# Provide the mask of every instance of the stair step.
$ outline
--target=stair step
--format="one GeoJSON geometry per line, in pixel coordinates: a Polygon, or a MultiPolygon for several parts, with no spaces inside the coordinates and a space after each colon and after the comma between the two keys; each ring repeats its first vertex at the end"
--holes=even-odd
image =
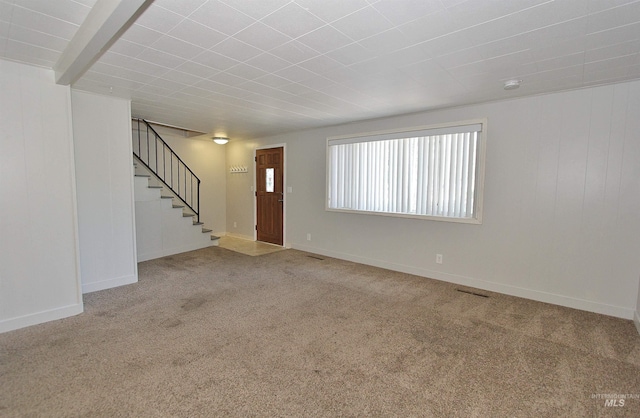
{"type": "Polygon", "coordinates": [[[194,214],[184,213],[183,212],[183,217],[191,217],[195,216],[194,214]]]}
{"type": "Polygon", "coordinates": [[[204,223],[202,222],[197,222],[195,221],[194,220],[193,225],[204,225],[204,223]]]}
{"type": "Polygon", "coordinates": [[[220,237],[213,235],[211,235],[211,240],[219,240],[220,238],[220,237]]]}
{"type": "Polygon", "coordinates": [[[207,228],[202,228],[202,232],[204,233],[208,233],[212,232],[212,230],[207,228]]]}
{"type": "Polygon", "coordinates": [[[175,205],[175,204],[171,206],[174,208],[183,208],[186,206],[182,205],[175,205]]]}
{"type": "Polygon", "coordinates": [[[150,178],[151,176],[147,174],[135,174],[135,177],[145,177],[150,178]]]}
{"type": "Polygon", "coordinates": [[[150,185],[149,184],[148,188],[157,189],[162,189],[163,187],[164,186],[150,185]]]}
{"type": "Polygon", "coordinates": [[[161,196],[161,199],[172,199],[175,197],[171,196],[161,196]]]}

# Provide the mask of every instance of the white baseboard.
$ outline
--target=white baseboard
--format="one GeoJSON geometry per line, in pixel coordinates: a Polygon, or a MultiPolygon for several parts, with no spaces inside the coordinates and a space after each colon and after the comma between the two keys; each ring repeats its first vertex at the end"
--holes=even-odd
{"type": "Polygon", "coordinates": [[[148,253],[144,254],[138,254],[137,256],[138,262],[141,262],[163,257],[196,250],[215,245],[211,240],[205,243],[201,243],[180,247],[174,247],[148,253]]]}
{"type": "Polygon", "coordinates": [[[434,279],[475,288],[538,301],[601,314],[627,319],[634,319],[634,310],[617,306],[555,294],[488,281],[480,279],[457,275],[400,264],[393,263],[375,259],[302,245],[294,244],[292,248],[300,250],[363,264],[434,279]]]}
{"type": "Polygon", "coordinates": [[[82,290],[83,294],[89,293],[97,291],[116,287],[130,284],[137,283],[138,279],[137,275],[131,275],[89,283],[82,283],[82,290]]]}
{"type": "Polygon", "coordinates": [[[23,316],[0,321],[0,333],[2,333],[38,324],[60,319],[79,314],[83,312],[83,303],[81,302],[76,304],[52,309],[23,316]]]}
{"type": "MultiPolygon", "coordinates": [[[[635,311],[634,318],[634,322],[639,334],[640,334],[640,313],[639,311],[635,311]]],[[[640,307],[637,308],[640,309],[640,307]]]]}

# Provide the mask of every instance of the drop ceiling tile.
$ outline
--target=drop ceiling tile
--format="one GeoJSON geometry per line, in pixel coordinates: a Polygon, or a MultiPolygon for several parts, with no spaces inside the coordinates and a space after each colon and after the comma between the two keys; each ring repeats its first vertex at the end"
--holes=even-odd
{"type": "Polygon", "coordinates": [[[17,7],[28,9],[50,17],[74,24],[74,25],[79,26],[84,20],[90,11],[90,7],[85,6],[71,0],[41,1],[43,0],[20,0],[15,3],[17,7]]]}
{"type": "Polygon", "coordinates": [[[292,65],[286,61],[271,54],[267,53],[264,53],[252,59],[251,59],[246,62],[248,64],[258,68],[268,73],[272,73],[283,69],[292,65]]]}
{"type": "Polygon", "coordinates": [[[593,49],[617,44],[622,40],[635,40],[640,39],[640,23],[636,23],[628,25],[616,27],[608,30],[593,33],[589,33],[586,37],[586,47],[589,49],[593,49]]]}
{"type": "Polygon", "coordinates": [[[64,50],[68,44],[68,40],[49,35],[45,33],[16,25],[9,25],[8,37],[16,41],[60,52],[64,50]]]}
{"type": "Polygon", "coordinates": [[[139,54],[136,58],[143,61],[164,67],[168,69],[174,68],[182,64],[184,61],[183,59],[174,55],[170,54],[151,48],[146,48],[143,52],[139,54]]]}
{"type": "Polygon", "coordinates": [[[281,45],[273,49],[269,50],[270,53],[291,63],[294,64],[310,59],[319,55],[318,52],[303,44],[297,41],[291,41],[281,45]]]}
{"type": "Polygon", "coordinates": [[[353,43],[351,39],[334,28],[330,26],[323,26],[296,39],[300,42],[321,53],[326,53],[353,43]]]}
{"type": "Polygon", "coordinates": [[[588,24],[587,33],[594,33],[604,30],[608,30],[614,27],[619,27],[640,22],[640,2],[635,2],[590,15],[588,24]]]}
{"type": "Polygon", "coordinates": [[[141,45],[151,45],[163,36],[163,33],[152,29],[147,28],[137,24],[133,24],[130,28],[126,30],[121,39],[127,40],[141,45]]]}
{"type": "Polygon", "coordinates": [[[609,69],[613,70],[622,67],[627,67],[632,66],[638,64],[638,54],[631,54],[633,55],[628,55],[616,57],[599,61],[585,63],[584,68],[584,73],[603,71],[609,69]]]}
{"type": "Polygon", "coordinates": [[[120,54],[125,55],[132,57],[137,57],[146,47],[142,45],[120,38],[111,46],[109,50],[120,54]]]}
{"type": "Polygon", "coordinates": [[[311,90],[322,91],[326,88],[333,86],[337,84],[332,80],[320,75],[315,76],[307,79],[300,82],[300,84],[310,88],[311,90]]]}
{"type": "Polygon", "coordinates": [[[100,60],[91,67],[91,71],[113,76],[120,78],[134,81],[145,84],[150,80],[150,76],[141,72],[120,67],[105,63],[100,60]]]}
{"type": "Polygon", "coordinates": [[[151,48],[186,59],[191,59],[204,51],[203,48],[170,36],[163,36],[153,44],[151,48]]]}
{"type": "Polygon", "coordinates": [[[382,54],[392,52],[396,50],[401,49],[413,44],[405,37],[403,33],[396,29],[390,29],[359,41],[362,46],[375,53],[382,54]]]}
{"type": "Polygon", "coordinates": [[[466,50],[475,46],[466,33],[461,32],[458,32],[449,34],[427,41],[420,43],[419,46],[428,59],[448,54],[449,53],[461,50],[466,50]]]}
{"type": "Polygon", "coordinates": [[[585,73],[582,80],[584,85],[591,85],[609,83],[624,81],[628,79],[628,67],[619,67],[619,68],[590,72],[585,73]]]}
{"type": "Polygon", "coordinates": [[[279,87],[281,91],[282,90],[292,94],[293,95],[302,95],[310,92],[314,90],[310,88],[299,83],[290,83],[279,87]]]}
{"type": "Polygon", "coordinates": [[[316,74],[308,70],[297,65],[293,65],[286,68],[275,73],[275,74],[291,81],[292,82],[297,83],[304,80],[308,79],[318,74],[316,74]]]}
{"type": "Polygon", "coordinates": [[[60,56],[60,52],[49,49],[8,39],[6,42],[6,50],[5,55],[7,58],[14,59],[25,62],[30,62],[28,61],[24,61],[24,58],[33,57],[38,66],[48,62],[55,63],[60,56]]]}
{"type": "Polygon", "coordinates": [[[234,35],[235,38],[261,50],[270,50],[279,46],[285,44],[291,40],[290,37],[260,22],[256,22],[250,26],[234,35]]]}
{"type": "Polygon", "coordinates": [[[153,6],[159,6],[163,8],[173,12],[184,17],[188,16],[202,6],[208,0],[178,0],[180,1],[172,0],[154,0],[152,7],[153,6]]]}
{"type": "Polygon", "coordinates": [[[202,78],[185,72],[176,70],[172,70],[162,75],[161,80],[167,80],[187,85],[192,85],[202,80],[202,78]]]}
{"type": "MultiPolygon", "coordinates": [[[[206,91],[211,92],[218,92],[227,87],[210,79],[204,79],[199,81],[191,86],[192,87],[206,91]]],[[[192,90],[185,88],[183,91],[188,92],[192,90]]]]}
{"type": "Polygon", "coordinates": [[[351,38],[356,41],[373,36],[390,29],[394,26],[372,7],[368,7],[359,10],[343,18],[331,23],[332,26],[351,38]]]}
{"type": "Polygon", "coordinates": [[[640,39],[638,39],[624,42],[614,45],[588,50],[585,52],[585,62],[591,62],[604,60],[614,58],[618,56],[624,56],[637,53],[640,49],[640,39]]]}
{"type": "Polygon", "coordinates": [[[344,65],[351,65],[360,62],[368,60],[374,57],[375,53],[358,43],[353,43],[351,44],[336,50],[330,52],[326,54],[328,57],[333,59],[339,62],[344,65]]]}
{"type": "Polygon", "coordinates": [[[226,4],[257,20],[259,20],[284,6],[290,2],[290,0],[264,0],[247,2],[242,0],[221,0],[226,4]]]}
{"type": "Polygon", "coordinates": [[[246,82],[247,79],[230,74],[226,72],[221,72],[212,76],[208,78],[208,79],[226,86],[231,86],[229,87],[237,86],[246,82]]]}
{"type": "Polygon", "coordinates": [[[12,8],[11,20],[11,24],[33,29],[37,30],[46,28],[46,32],[50,35],[69,40],[74,36],[78,28],[78,25],[30,10],[17,6],[12,8]]]}
{"type": "Polygon", "coordinates": [[[396,0],[381,0],[372,5],[373,7],[381,13],[387,19],[396,25],[401,25],[438,11],[442,11],[445,7],[439,2],[435,1],[413,0],[405,0],[400,2],[396,0]]]}
{"type": "Polygon", "coordinates": [[[261,84],[274,88],[279,88],[282,86],[290,84],[290,81],[284,78],[274,74],[268,74],[261,77],[256,78],[254,81],[261,84]]]}
{"type": "Polygon", "coordinates": [[[9,34],[9,30],[11,26],[9,22],[7,22],[0,20],[0,38],[4,38],[2,42],[7,39],[9,34]]]}
{"type": "Polygon", "coordinates": [[[174,69],[175,71],[179,71],[201,78],[207,78],[213,76],[221,71],[208,66],[191,61],[187,61],[174,69]]]}
{"type": "Polygon", "coordinates": [[[165,78],[157,78],[146,84],[153,86],[158,86],[170,90],[174,92],[179,91],[189,86],[188,84],[183,83],[169,80],[165,78]]]}
{"type": "Polygon", "coordinates": [[[341,0],[324,0],[320,1],[316,0],[296,0],[297,5],[298,4],[306,10],[326,22],[329,23],[352,13],[356,11],[369,6],[369,3],[365,0],[351,0],[347,1],[341,0]]]}
{"type": "Polygon", "coordinates": [[[460,50],[434,58],[434,61],[444,69],[449,69],[469,64],[473,62],[480,61],[484,58],[480,52],[475,48],[468,48],[470,49],[460,50]]]}
{"type": "Polygon", "coordinates": [[[136,24],[154,30],[165,33],[172,29],[182,21],[184,17],[171,11],[160,7],[155,7],[153,4],[145,10],[136,20],[136,24]]]}
{"type": "Polygon", "coordinates": [[[335,82],[336,83],[348,84],[348,82],[361,75],[352,69],[348,67],[340,67],[333,70],[323,73],[322,76],[335,82]]]}
{"type": "Polygon", "coordinates": [[[244,29],[256,21],[254,19],[239,11],[217,0],[210,0],[190,16],[191,19],[227,35],[232,35],[244,29]]]}
{"type": "Polygon", "coordinates": [[[585,63],[585,56],[584,52],[579,52],[577,53],[569,54],[564,56],[543,60],[537,60],[535,64],[538,71],[546,71],[575,66],[582,65],[585,63]]]}
{"type": "Polygon", "coordinates": [[[150,76],[159,76],[169,71],[169,68],[158,65],[142,60],[111,52],[107,52],[101,57],[99,61],[104,63],[123,68],[148,74],[150,76]]]}
{"type": "Polygon", "coordinates": [[[329,72],[344,67],[343,65],[336,61],[326,56],[321,55],[306,61],[297,64],[301,67],[313,72],[317,74],[321,74],[329,72]]]}
{"type": "Polygon", "coordinates": [[[248,80],[252,80],[263,76],[268,73],[260,69],[247,64],[241,63],[226,71],[227,72],[238,77],[244,78],[248,80]]]}
{"type": "Polygon", "coordinates": [[[560,57],[585,51],[586,43],[585,38],[579,37],[559,42],[542,44],[530,49],[530,50],[535,61],[560,57]]]}
{"type": "Polygon", "coordinates": [[[235,60],[212,51],[207,50],[192,59],[193,62],[204,65],[222,71],[226,70],[238,64],[239,62],[235,60]]]}
{"type": "Polygon", "coordinates": [[[212,47],[227,38],[227,35],[189,19],[185,19],[170,31],[167,33],[171,36],[184,41],[203,48],[208,49],[212,47]]]}
{"type": "Polygon", "coordinates": [[[237,61],[243,62],[260,55],[262,51],[254,47],[234,38],[229,38],[212,47],[211,50],[225,56],[226,57],[231,58],[237,61]]]}
{"type": "Polygon", "coordinates": [[[323,21],[293,2],[288,4],[271,14],[262,19],[262,22],[270,27],[291,37],[296,38],[314,30],[324,25],[323,21]]]}
{"type": "Polygon", "coordinates": [[[118,88],[130,92],[138,89],[144,86],[144,83],[139,82],[110,75],[91,71],[89,71],[81,78],[85,81],[89,81],[88,80],[99,83],[107,87],[118,88]]]}
{"type": "Polygon", "coordinates": [[[175,93],[173,90],[167,89],[160,86],[155,86],[153,85],[147,84],[136,90],[136,94],[151,94],[157,96],[157,100],[166,100],[171,94],[175,93]]]}
{"type": "Polygon", "coordinates": [[[408,43],[417,43],[427,41],[449,33],[456,32],[464,27],[461,25],[456,25],[451,13],[445,10],[437,12],[407,23],[397,27],[407,39],[408,43]]]}
{"type": "MultiPolygon", "coordinates": [[[[447,9],[452,15],[455,15],[455,24],[457,28],[462,28],[489,22],[497,22],[502,18],[548,3],[548,0],[521,0],[517,1],[494,1],[490,2],[468,1],[452,6],[447,9]]],[[[586,2],[584,7],[586,8],[586,2]]]]}

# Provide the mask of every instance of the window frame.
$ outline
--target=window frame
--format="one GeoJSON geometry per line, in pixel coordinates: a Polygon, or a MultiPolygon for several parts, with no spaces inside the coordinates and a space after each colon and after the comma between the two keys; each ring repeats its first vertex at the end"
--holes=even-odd
{"type": "Polygon", "coordinates": [[[487,137],[487,118],[476,119],[395,129],[365,132],[345,135],[327,137],[326,141],[325,190],[325,211],[341,213],[360,214],[436,221],[469,224],[482,224],[485,170],[487,137]],[[407,135],[396,138],[410,138],[412,132],[431,130],[447,129],[480,124],[482,128],[478,135],[476,162],[476,179],[474,200],[475,206],[474,217],[464,218],[446,216],[414,214],[394,212],[370,211],[329,207],[331,175],[331,156],[330,145],[332,141],[343,140],[353,140],[353,142],[369,142],[365,139],[373,137],[407,135]],[[358,141],[359,137],[363,141],[358,141]]]}

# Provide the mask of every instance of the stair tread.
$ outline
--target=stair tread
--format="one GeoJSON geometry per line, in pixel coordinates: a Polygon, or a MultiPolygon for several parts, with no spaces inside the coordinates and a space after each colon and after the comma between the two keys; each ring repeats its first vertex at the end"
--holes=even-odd
{"type": "Polygon", "coordinates": [[[219,240],[220,238],[220,237],[213,235],[211,235],[211,240],[219,240]]]}
{"type": "Polygon", "coordinates": [[[193,214],[183,213],[183,217],[192,217],[196,215],[193,214]]]}
{"type": "Polygon", "coordinates": [[[163,186],[149,185],[148,188],[159,189],[163,188],[163,186]]]}
{"type": "Polygon", "coordinates": [[[182,205],[172,205],[173,208],[183,208],[186,206],[182,205]]]}
{"type": "Polygon", "coordinates": [[[212,230],[207,228],[202,228],[202,232],[204,233],[208,233],[213,231],[212,230]]]}
{"type": "Polygon", "coordinates": [[[172,199],[175,197],[171,196],[161,196],[161,199],[172,199]]]}
{"type": "Polygon", "coordinates": [[[151,176],[147,174],[135,174],[135,177],[145,177],[150,178],[151,176]]]}
{"type": "Polygon", "coordinates": [[[193,222],[193,225],[204,225],[204,223],[202,222],[193,222]]]}

